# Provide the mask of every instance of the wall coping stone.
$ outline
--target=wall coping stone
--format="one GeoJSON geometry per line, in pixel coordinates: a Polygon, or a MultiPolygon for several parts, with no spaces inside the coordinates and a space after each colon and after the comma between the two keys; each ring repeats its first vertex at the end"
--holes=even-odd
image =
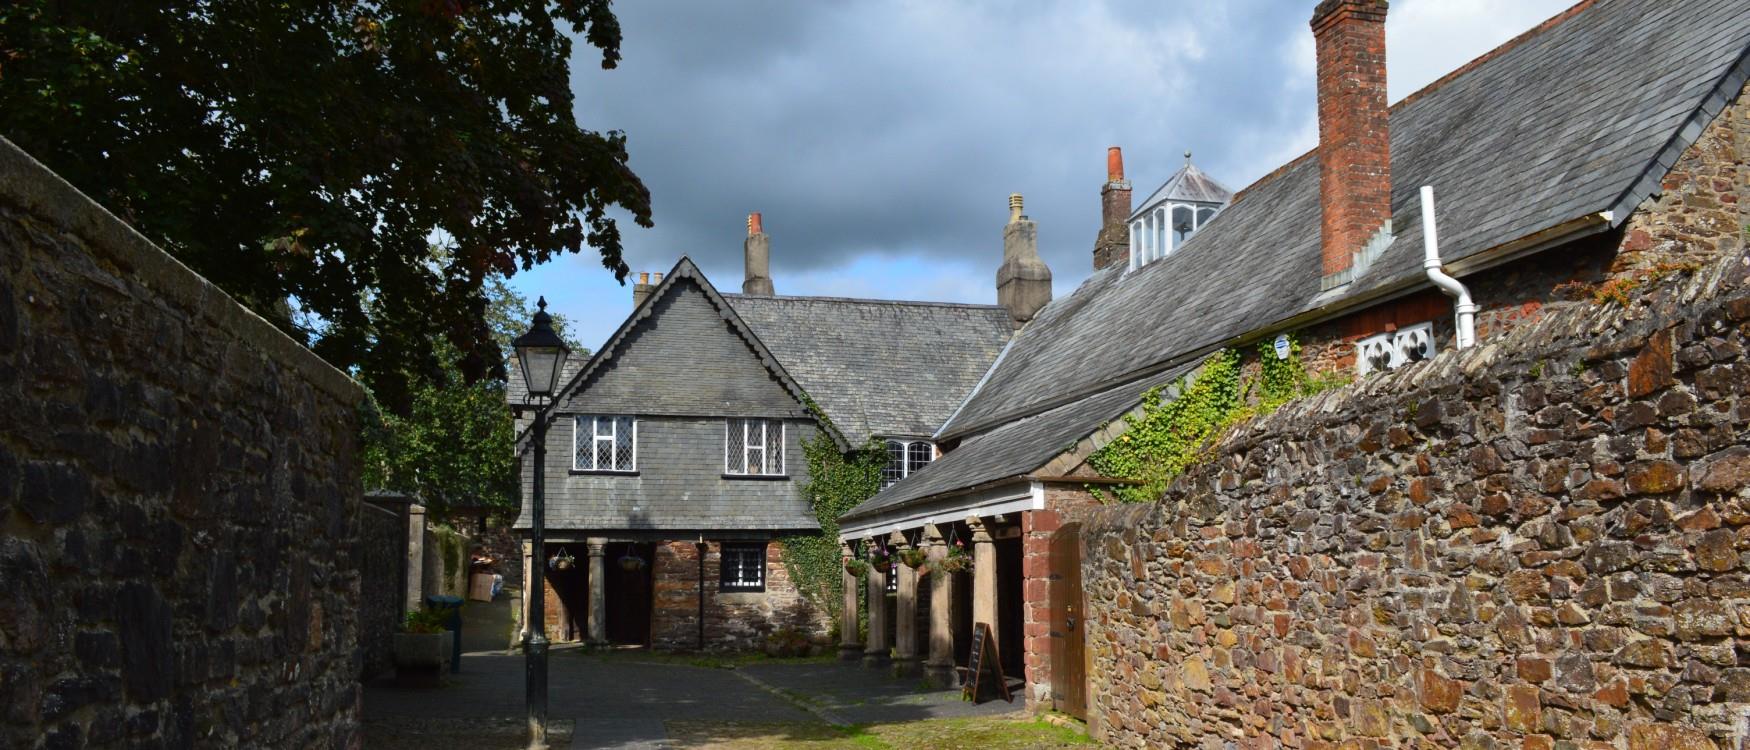
{"type": "Polygon", "coordinates": [[[175,258],[3,136],[0,136],[0,201],[18,207],[31,216],[51,220],[61,231],[81,237],[92,251],[169,302],[182,306],[260,348],[262,353],[289,368],[326,393],[344,401],[363,402],[363,386],[175,258]]]}

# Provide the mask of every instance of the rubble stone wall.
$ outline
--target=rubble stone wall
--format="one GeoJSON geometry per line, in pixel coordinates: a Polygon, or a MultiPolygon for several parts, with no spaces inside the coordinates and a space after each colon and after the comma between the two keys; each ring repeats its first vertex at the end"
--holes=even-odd
{"type": "Polygon", "coordinates": [[[360,387],[169,256],[12,145],[0,138],[0,463],[0,746],[10,748],[87,747],[355,747],[359,744],[359,561],[354,557],[362,502],[356,442],[360,387]]]}
{"type": "Polygon", "coordinates": [[[1099,736],[1114,746],[1366,747],[1389,746],[1692,748],[1737,747],[1750,712],[1750,513],[1750,295],[1743,283],[1750,261],[1740,255],[1640,291],[1632,303],[1562,302],[1475,349],[1452,353],[1297,402],[1235,429],[1158,504],[1107,507],[1092,513],[1084,530],[1084,580],[1089,611],[1090,717],[1099,736]]]}
{"type": "Polygon", "coordinates": [[[393,636],[403,620],[407,582],[406,555],[408,523],[405,504],[380,505],[366,501],[361,507],[357,554],[360,567],[359,631],[360,677],[366,680],[393,669],[393,636]]]}

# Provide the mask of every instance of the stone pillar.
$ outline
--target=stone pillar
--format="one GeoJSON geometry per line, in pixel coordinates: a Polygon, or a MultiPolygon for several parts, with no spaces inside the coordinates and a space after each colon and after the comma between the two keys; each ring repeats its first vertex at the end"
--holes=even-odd
{"type": "Polygon", "coordinates": [[[947,556],[947,545],[938,527],[931,523],[925,527],[925,545],[928,552],[929,567],[932,571],[930,582],[930,620],[928,656],[924,664],[925,678],[933,685],[946,688],[954,683],[953,642],[951,611],[953,574],[937,570],[947,556]]]}
{"type": "MultiPolygon", "coordinates": [[[[902,677],[916,676],[921,673],[921,660],[916,629],[916,609],[918,576],[915,569],[897,561],[893,573],[898,576],[896,601],[895,674],[902,677]]],[[[901,532],[895,531],[890,537],[890,542],[894,549],[896,560],[898,551],[911,548],[909,542],[901,532]]]]}
{"type": "Polygon", "coordinates": [[[604,645],[607,641],[605,607],[605,568],[604,559],[605,539],[599,538],[587,539],[588,567],[587,642],[593,645],[604,645]]]}
{"type": "Polygon", "coordinates": [[[966,522],[971,531],[973,554],[973,621],[975,629],[978,623],[989,624],[991,641],[997,646],[996,653],[1001,653],[998,618],[996,554],[993,539],[985,523],[977,517],[969,517],[966,522]]]}
{"type": "MultiPolygon", "coordinates": [[[[839,651],[841,661],[855,661],[861,658],[864,646],[859,637],[859,579],[841,567],[843,590],[840,630],[841,639],[839,651]]],[[[841,562],[846,563],[855,557],[850,543],[841,543],[841,562]]]]}
{"type": "MultiPolygon", "coordinates": [[[[890,646],[888,642],[886,622],[887,612],[885,596],[885,573],[872,567],[867,577],[868,621],[867,645],[864,653],[863,662],[866,666],[879,667],[886,666],[890,658],[890,646]]],[[[869,553],[869,558],[872,562],[877,543],[873,538],[864,542],[869,553]]]]}
{"type": "Polygon", "coordinates": [[[408,519],[406,561],[405,609],[409,611],[419,610],[423,607],[424,587],[424,546],[426,535],[426,507],[416,503],[409,506],[408,519]]]}

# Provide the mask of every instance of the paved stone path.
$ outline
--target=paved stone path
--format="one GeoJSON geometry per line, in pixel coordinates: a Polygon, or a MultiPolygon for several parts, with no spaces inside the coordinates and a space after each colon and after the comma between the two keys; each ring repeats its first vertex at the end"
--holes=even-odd
{"type": "MultiPolygon", "coordinates": [[[[557,651],[550,660],[550,719],[576,721],[571,748],[653,750],[665,747],[665,721],[685,719],[702,721],[880,723],[958,716],[1004,714],[1022,709],[1020,703],[988,702],[979,706],[960,701],[958,691],[921,692],[918,679],[898,680],[851,663],[762,663],[732,670],[639,662],[633,657],[597,658],[577,652],[557,651]]],[[[432,690],[401,690],[384,681],[366,687],[364,705],[366,720],[405,721],[425,716],[455,719],[521,717],[524,712],[524,659],[519,655],[469,655],[445,687],[432,690]]]]}

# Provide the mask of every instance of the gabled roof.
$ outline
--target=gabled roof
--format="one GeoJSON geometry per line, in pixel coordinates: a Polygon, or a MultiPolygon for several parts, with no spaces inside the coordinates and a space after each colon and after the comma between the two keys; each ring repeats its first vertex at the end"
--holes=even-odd
{"type": "Polygon", "coordinates": [[[871,435],[922,437],[933,433],[986,372],[1014,331],[1008,312],[1000,306],[795,296],[753,296],[729,294],[725,298],[845,436],[855,443],[871,435]]]}
{"type": "Polygon", "coordinates": [[[1159,203],[1166,201],[1176,201],[1223,204],[1231,199],[1233,193],[1191,163],[1187,152],[1187,162],[1159,188],[1142,201],[1129,219],[1133,220],[1159,203]]]}
{"type": "Polygon", "coordinates": [[[1750,77],[1750,20],[1740,0],[1602,0],[1577,6],[1560,21],[1521,38],[1391,108],[1394,242],[1349,285],[1324,295],[1320,290],[1318,163],[1309,153],[1256,182],[1171,256],[1129,272],[1122,266],[1096,272],[1074,293],[1052,302],[1017,336],[1002,359],[939,434],[947,438],[976,434],[1190,362],[1217,347],[1281,326],[1298,317],[1365,304],[1383,295],[1424,285],[1417,187],[1431,184],[1437,193],[1443,259],[1462,274],[1485,267],[1537,237],[1557,237],[1619,225],[1642,200],[1658,192],[1661,177],[1750,77]]]}
{"type": "MultiPolygon", "coordinates": [[[[806,404],[812,399],[773,353],[701,271],[688,257],[682,256],[670,271],[594,355],[573,370],[568,362],[563,372],[567,374],[556,398],[573,392],[618,354],[636,325],[653,314],[659,301],[668,295],[684,280],[695,283],[731,329],[744,340],[763,364],[798,403],[806,404]]],[[[841,431],[829,425],[825,427],[840,446],[849,449],[850,445],[841,431]]],[[[517,438],[519,449],[527,433],[526,429],[517,438]]]]}

